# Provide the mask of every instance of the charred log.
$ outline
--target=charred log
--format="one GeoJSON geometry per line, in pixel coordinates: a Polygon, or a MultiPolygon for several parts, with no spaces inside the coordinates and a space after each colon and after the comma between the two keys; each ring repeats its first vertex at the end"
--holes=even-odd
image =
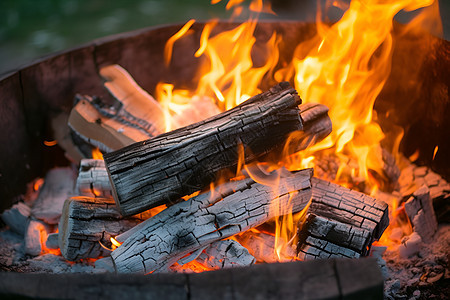
{"type": "Polygon", "coordinates": [[[181,128],[146,141],[133,144],[114,152],[105,154],[104,158],[113,187],[115,200],[122,214],[128,216],[159,205],[170,203],[177,200],[181,197],[203,189],[216,179],[218,172],[227,169],[235,169],[238,163],[238,146],[243,145],[245,152],[245,162],[250,162],[282,145],[289,133],[302,129],[298,106],[301,100],[294,89],[287,83],[281,83],[266,92],[251,98],[237,107],[209,119],[181,128]]]}
{"type": "Polygon", "coordinates": [[[299,226],[297,250],[299,258],[305,260],[311,259],[339,257],[356,258],[362,256],[367,256],[373,241],[379,239],[389,223],[387,204],[362,193],[348,189],[339,185],[316,178],[312,178],[312,198],[307,220],[299,226]]]}
{"type": "Polygon", "coordinates": [[[67,260],[74,261],[83,258],[105,256],[110,254],[111,243],[110,238],[120,234],[142,222],[145,216],[141,215],[126,219],[122,217],[116,208],[113,199],[81,197],[73,197],[66,200],[63,209],[63,213],[60,220],[58,237],[59,245],[62,254],[67,260]]]}
{"type": "Polygon", "coordinates": [[[299,211],[305,207],[311,197],[310,180],[313,171],[308,169],[280,178],[280,187],[276,190],[256,182],[249,178],[229,182],[219,186],[213,190],[172,206],[150,219],[140,224],[116,239],[120,241],[126,239],[124,243],[111,254],[117,272],[124,273],[135,272],[139,273],[158,272],[164,271],[185,255],[212,243],[259,225],[277,216],[277,212],[283,211],[290,204],[294,212],[299,211]],[[278,206],[279,209],[274,209],[273,205],[278,206]]]}
{"type": "Polygon", "coordinates": [[[371,236],[369,231],[347,224],[325,218],[311,213],[308,216],[306,221],[301,227],[298,234],[299,238],[298,249],[298,256],[301,260],[333,258],[336,257],[353,258],[357,258],[361,256],[367,256],[371,236]]]}

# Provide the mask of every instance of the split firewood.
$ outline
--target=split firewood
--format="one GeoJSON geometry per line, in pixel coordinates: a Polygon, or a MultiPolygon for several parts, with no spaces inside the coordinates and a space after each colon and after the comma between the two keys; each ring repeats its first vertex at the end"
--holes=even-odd
{"type": "Polygon", "coordinates": [[[105,87],[121,105],[117,112],[116,116],[130,122],[133,126],[140,127],[154,136],[164,132],[166,127],[166,122],[163,110],[158,102],[137,84],[128,72],[119,65],[110,65],[100,69],[100,74],[106,81],[104,84],[105,87]],[[152,123],[148,123],[150,119],[152,123]]]}
{"type": "MultiPolygon", "coordinates": [[[[185,255],[219,240],[223,239],[257,226],[277,216],[281,212],[286,211],[289,205],[294,213],[302,210],[307,204],[311,196],[310,179],[312,172],[311,168],[283,176],[279,180],[279,187],[275,188],[257,183],[250,178],[228,182],[218,186],[213,190],[172,206],[123,234],[127,237],[124,243],[111,254],[117,272],[122,273],[134,272],[143,273],[168,271],[167,269],[185,255]]],[[[121,241],[123,237],[118,236],[116,240],[121,241]]]]}
{"type": "MultiPolygon", "coordinates": [[[[130,120],[124,117],[120,116],[114,107],[109,107],[103,103],[99,98],[93,97],[76,95],[77,102],[71,111],[69,118],[68,125],[75,133],[85,141],[105,152],[110,152],[121,148],[135,142],[145,140],[157,134],[152,135],[147,128],[152,128],[150,124],[138,126],[133,123],[135,117],[125,114],[130,120]]],[[[143,121],[136,124],[147,122],[143,121]]]]}
{"type": "Polygon", "coordinates": [[[106,169],[105,164],[103,160],[95,159],[81,159],[80,166],[78,176],[76,183],[75,192],[78,195],[82,196],[108,198],[112,198],[112,189],[106,169]]]}
{"type": "Polygon", "coordinates": [[[311,179],[312,187],[312,197],[311,204],[308,211],[325,218],[363,229],[368,231],[370,235],[370,244],[375,240],[379,239],[389,224],[388,211],[388,205],[367,195],[315,177],[311,179]]]}
{"type": "Polygon", "coordinates": [[[347,224],[335,220],[329,219],[310,213],[307,217],[305,222],[299,227],[298,238],[298,247],[297,245],[298,257],[302,260],[332,258],[336,257],[353,258],[357,258],[361,256],[367,256],[371,240],[371,236],[369,231],[347,224]]]}
{"type": "Polygon", "coordinates": [[[143,214],[128,218],[123,218],[117,210],[113,199],[81,197],[73,197],[65,200],[63,211],[59,225],[58,242],[62,254],[68,261],[74,261],[83,258],[96,258],[100,256],[108,256],[112,250],[111,238],[122,233],[140,223],[148,216],[143,214]]]}
{"type": "Polygon", "coordinates": [[[150,138],[164,132],[166,128],[166,122],[164,112],[160,105],[154,98],[141,88],[123,68],[117,65],[111,65],[100,69],[100,74],[106,81],[103,85],[117,101],[113,107],[104,103],[98,97],[80,96],[78,95],[76,99],[78,103],[73,108],[69,117],[69,126],[82,138],[89,143],[97,147],[103,151],[108,152],[119,149],[127,145],[150,138]]]}
{"type": "Polygon", "coordinates": [[[74,191],[75,175],[73,170],[69,167],[54,168],[47,172],[44,183],[39,193],[37,200],[35,201],[31,210],[31,215],[36,218],[42,220],[48,224],[58,224],[61,215],[64,202],[68,197],[72,196],[74,191]]]}
{"type": "Polygon", "coordinates": [[[248,163],[282,145],[290,132],[302,129],[298,106],[301,101],[295,90],[287,83],[281,83],[266,92],[251,98],[235,108],[203,121],[158,136],[143,142],[133,144],[117,151],[105,154],[104,157],[112,185],[116,202],[122,214],[128,216],[156,206],[173,202],[184,196],[203,189],[216,180],[219,172],[227,169],[235,171],[238,164],[238,148],[243,145],[245,156],[245,162],[248,163]]]}
{"type": "Polygon", "coordinates": [[[415,192],[404,205],[405,211],[409,218],[411,222],[414,231],[418,233],[422,240],[426,242],[430,242],[437,230],[437,222],[430,195],[428,188],[424,185],[415,192]]]}

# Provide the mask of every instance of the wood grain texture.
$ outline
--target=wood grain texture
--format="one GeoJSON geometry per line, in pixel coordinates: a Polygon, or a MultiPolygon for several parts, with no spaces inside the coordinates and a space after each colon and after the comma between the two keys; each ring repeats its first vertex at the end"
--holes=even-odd
{"type": "Polygon", "coordinates": [[[388,212],[388,205],[367,195],[321,179],[314,177],[311,179],[312,185],[312,200],[309,211],[317,215],[367,230],[371,233],[372,240],[379,239],[389,223],[388,212]]]}
{"type": "Polygon", "coordinates": [[[371,237],[369,231],[347,224],[321,217],[311,213],[299,231],[299,240],[297,249],[298,253],[298,257],[302,260],[335,258],[339,257],[350,258],[358,258],[361,256],[367,256],[369,243],[371,237]]]}
{"type": "Polygon", "coordinates": [[[124,243],[111,254],[117,273],[144,273],[165,271],[174,263],[187,254],[212,243],[259,225],[277,216],[289,206],[295,212],[299,211],[305,207],[311,197],[310,180],[312,170],[306,169],[281,178],[279,188],[274,190],[270,187],[257,183],[250,178],[229,182],[219,186],[213,190],[172,206],[130,230],[124,243]]]}
{"type": "Polygon", "coordinates": [[[146,217],[138,215],[132,218],[123,218],[117,210],[113,199],[101,198],[77,197],[70,197],[64,204],[63,210],[58,229],[58,237],[60,249],[62,254],[67,260],[72,261],[88,257],[95,258],[109,255],[111,251],[102,247],[100,243],[107,247],[111,247],[111,243],[110,238],[115,236],[133,227],[142,221],[146,217]]]}
{"type": "Polygon", "coordinates": [[[106,169],[104,161],[99,159],[81,159],[77,180],[76,181],[75,192],[77,195],[90,197],[97,198],[95,197],[108,198],[113,198],[112,193],[112,189],[106,169]]]}
{"type": "Polygon", "coordinates": [[[368,255],[373,241],[379,239],[389,223],[387,204],[364,194],[315,177],[311,179],[312,185],[312,198],[306,221],[299,225],[297,249],[298,257],[303,260],[343,257],[348,258],[356,258],[368,255]]]}
{"type": "Polygon", "coordinates": [[[303,130],[298,108],[301,101],[296,92],[288,83],[281,83],[266,92],[251,98],[235,108],[203,121],[158,136],[152,139],[130,145],[117,151],[105,154],[104,158],[110,179],[113,185],[114,198],[122,214],[128,216],[156,206],[173,202],[183,196],[191,194],[206,187],[217,178],[218,172],[227,169],[235,169],[238,162],[238,148],[241,144],[245,150],[245,162],[249,163],[258,157],[268,153],[283,144],[289,133],[298,130],[303,130]]]}

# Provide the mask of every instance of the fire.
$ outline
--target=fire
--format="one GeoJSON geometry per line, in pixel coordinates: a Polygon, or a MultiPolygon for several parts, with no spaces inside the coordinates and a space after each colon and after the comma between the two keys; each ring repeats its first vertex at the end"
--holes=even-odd
{"type": "MultiPolygon", "coordinates": [[[[254,63],[252,53],[256,40],[254,35],[259,13],[272,13],[270,6],[261,0],[253,0],[250,5],[250,19],[233,29],[212,35],[217,22],[213,20],[204,26],[195,57],[204,57],[206,62],[199,69],[200,78],[196,89],[191,91],[178,89],[170,83],[159,83],[157,87],[157,97],[166,111],[167,129],[171,130],[174,123],[169,119],[191,105],[190,99],[195,96],[206,96],[214,100],[221,110],[228,110],[260,92],[259,86],[264,79],[292,81],[304,102],[317,102],[327,106],[333,125],[333,132],[325,139],[301,152],[293,153],[294,146],[299,140],[299,133],[293,133],[289,138],[284,150],[283,166],[290,170],[314,167],[318,159],[331,154],[338,160],[339,166],[333,181],[351,188],[362,182],[366,193],[375,194],[382,188],[376,176],[383,176],[382,143],[389,139],[391,155],[397,156],[403,130],[396,132],[383,132],[377,121],[377,115],[372,108],[390,73],[393,47],[393,19],[401,11],[413,11],[421,9],[419,14],[405,27],[405,31],[411,31],[417,28],[424,28],[436,34],[442,31],[439,14],[438,2],[434,0],[353,0],[349,4],[342,1],[327,1],[327,8],[319,7],[316,17],[317,36],[297,46],[291,63],[278,70],[280,37],[275,31],[270,38],[259,50],[266,54],[263,62],[254,63]],[[331,25],[324,21],[328,9],[333,6],[342,10],[343,14],[339,21],[331,25]]],[[[294,243],[297,224],[306,216],[307,207],[296,215],[286,212],[284,217],[275,221],[275,252],[281,261],[284,248],[294,243]]],[[[188,34],[195,21],[191,20],[167,42],[165,52],[166,64],[170,63],[174,43],[188,34]]],[[[242,161],[243,149],[239,149],[238,177],[242,168],[255,180],[277,188],[277,179],[267,180],[252,172],[242,161]]],[[[408,225],[402,222],[402,207],[394,200],[391,204],[393,224],[406,232],[408,225]]],[[[233,17],[243,12],[243,0],[229,0],[226,7],[234,10],[233,17]]],[[[212,5],[222,0],[211,0],[212,5]]],[[[436,145],[433,158],[439,149],[436,145]]],[[[279,165],[264,168],[280,168],[279,165]]]]}
{"type": "Polygon", "coordinates": [[[92,158],[94,159],[98,159],[103,160],[103,156],[100,150],[98,149],[100,148],[96,148],[92,149],[92,158]]]}

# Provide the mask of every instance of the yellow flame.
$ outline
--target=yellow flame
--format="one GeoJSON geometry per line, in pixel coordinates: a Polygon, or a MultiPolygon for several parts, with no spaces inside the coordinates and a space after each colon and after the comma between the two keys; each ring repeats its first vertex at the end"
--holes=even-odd
{"type": "Polygon", "coordinates": [[[111,237],[110,240],[113,246],[114,245],[116,248],[121,246],[121,242],[120,244],[114,237],[111,237]]]}
{"type": "Polygon", "coordinates": [[[94,159],[98,159],[103,160],[103,156],[100,150],[98,149],[100,148],[96,148],[92,149],[92,158],[94,159]]]}
{"type": "MultiPolygon", "coordinates": [[[[389,139],[391,153],[396,157],[404,130],[393,133],[383,133],[372,108],[390,73],[393,44],[393,20],[395,15],[402,10],[410,11],[424,8],[404,29],[409,32],[423,27],[430,32],[438,34],[442,32],[439,16],[438,2],[433,0],[403,0],[393,1],[379,0],[327,1],[327,3],[342,10],[343,14],[339,21],[331,25],[324,21],[328,7],[323,10],[319,3],[317,14],[317,36],[297,46],[292,60],[289,65],[273,74],[279,60],[279,36],[275,32],[265,44],[254,47],[256,41],[254,34],[259,12],[268,12],[271,8],[259,0],[253,0],[249,8],[257,14],[251,14],[248,21],[233,29],[212,35],[216,20],[205,25],[200,38],[200,45],[194,56],[206,58],[199,70],[200,79],[195,91],[180,90],[171,85],[159,84],[159,99],[170,115],[174,115],[180,101],[186,101],[194,95],[203,95],[216,99],[221,110],[228,110],[260,92],[259,85],[263,78],[273,78],[277,81],[285,80],[293,82],[304,102],[317,102],[327,105],[334,130],[326,139],[296,154],[295,146],[300,139],[301,133],[291,133],[284,150],[283,165],[290,170],[312,167],[322,155],[333,154],[338,160],[335,181],[350,188],[356,182],[365,182],[372,195],[380,189],[371,177],[371,171],[383,173],[383,155],[380,143],[389,139]],[[254,63],[252,50],[266,54],[263,62],[254,63]]],[[[277,221],[275,249],[280,258],[284,246],[295,238],[295,224],[306,215],[306,209],[296,216],[286,212],[286,216],[277,221]]],[[[260,170],[256,172],[243,163],[243,148],[239,148],[238,173],[243,168],[257,182],[277,188],[278,180],[266,180],[257,172],[267,172],[272,166],[259,165],[260,170]]],[[[168,64],[174,42],[183,37],[193,23],[188,23],[167,42],[165,58],[168,64]]],[[[234,17],[242,12],[243,0],[229,0],[226,9],[234,9],[234,17]]],[[[396,218],[402,215],[401,210],[393,203],[396,218]]],[[[221,0],[211,0],[212,5],[221,0]]],[[[436,146],[433,158],[438,150],[436,146]]]]}
{"type": "Polygon", "coordinates": [[[172,57],[173,45],[176,41],[186,34],[190,28],[195,22],[195,20],[191,19],[176,33],[170,38],[169,39],[166,43],[164,51],[164,57],[166,65],[169,65],[170,62],[172,57]]]}
{"type": "Polygon", "coordinates": [[[434,148],[432,160],[434,160],[439,148],[437,144],[435,148],[434,148]]]}

